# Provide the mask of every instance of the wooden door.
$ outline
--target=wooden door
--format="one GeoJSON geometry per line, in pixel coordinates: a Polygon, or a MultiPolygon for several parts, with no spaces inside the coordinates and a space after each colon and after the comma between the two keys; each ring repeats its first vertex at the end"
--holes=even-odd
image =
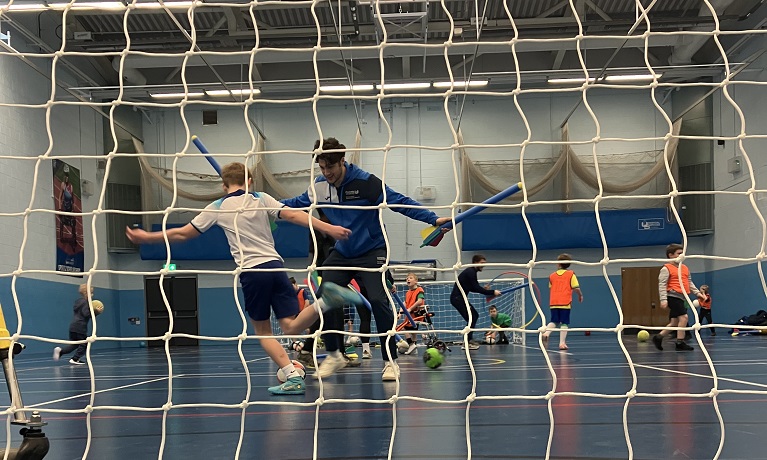
{"type": "Polygon", "coordinates": [[[658,288],[658,277],[661,266],[653,267],[639,267],[625,268],[621,269],[622,281],[622,309],[624,317],[624,324],[634,324],[646,326],[662,326],[668,323],[668,311],[660,308],[658,288]]]}

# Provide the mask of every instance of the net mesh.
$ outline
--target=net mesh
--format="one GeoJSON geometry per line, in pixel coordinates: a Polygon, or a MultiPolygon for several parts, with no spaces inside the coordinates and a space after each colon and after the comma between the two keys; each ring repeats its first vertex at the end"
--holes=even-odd
{"type": "MultiPolygon", "coordinates": [[[[445,341],[462,343],[463,337],[460,332],[466,327],[466,323],[455,308],[450,304],[450,296],[455,282],[448,281],[418,283],[423,287],[428,310],[433,316],[431,325],[419,321],[417,334],[427,335],[434,332],[440,340],[445,341]]],[[[506,330],[514,343],[520,344],[524,342],[525,336],[520,331],[525,328],[525,289],[521,288],[507,293],[488,302],[487,297],[471,292],[468,297],[469,301],[479,313],[476,328],[480,330],[489,331],[492,327],[487,309],[491,305],[496,306],[499,312],[509,315],[512,321],[510,327],[517,330],[506,330]]],[[[504,278],[493,281],[492,289],[501,291],[509,288],[522,286],[523,282],[518,279],[511,279],[504,278]]],[[[360,331],[360,316],[355,312],[350,337],[357,337],[356,333],[360,331]]],[[[397,324],[401,324],[406,321],[395,301],[394,307],[399,313],[397,324]]],[[[273,330],[281,332],[278,322],[272,317],[272,324],[273,330]]],[[[373,320],[371,326],[372,334],[380,334],[373,320]]],[[[291,344],[294,340],[284,339],[283,344],[291,344]]],[[[479,280],[484,285],[494,280],[479,280]]],[[[398,296],[404,296],[400,288],[398,296]]],[[[404,335],[404,331],[400,331],[400,336],[404,335]]]]}
{"type": "MultiPolygon", "coordinates": [[[[587,83],[566,89],[523,89],[523,75],[516,64],[516,89],[508,92],[497,92],[468,89],[458,85],[438,95],[438,103],[444,103],[444,113],[449,131],[447,142],[436,142],[431,146],[427,140],[416,146],[398,143],[393,133],[391,113],[386,108],[387,100],[395,98],[433,98],[434,94],[411,93],[405,96],[389,92],[383,89],[388,77],[384,59],[392,53],[397,54],[398,44],[391,42],[387,33],[381,34],[378,45],[359,47],[338,47],[318,36],[315,44],[289,50],[259,48],[257,27],[255,36],[256,44],[253,48],[240,51],[201,51],[198,47],[201,2],[183,6],[142,2],[106,6],[92,3],[72,2],[60,5],[34,6],[31,11],[47,11],[61,18],[59,47],[52,47],[33,39],[16,49],[6,41],[2,41],[0,55],[5,63],[11,58],[14,65],[27,66],[35,72],[50,78],[49,90],[27,98],[4,95],[0,102],[0,106],[6,115],[12,112],[24,113],[14,123],[19,123],[18,132],[22,132],[21,125],[26,122],[39,129],[28,151],[14,150],[2,157],[2,164],[13,169],[15,175],[11,184],[30,192],[26,195],[15,195],[8,199],[9,205],[0,215],[10,223],[5,233],[9,235],[20,235],[18,264],[4,261],[2,277],[12,280],[11,289],[15,314],[19,320],[15,329],[11,328],[11,341],[36,340],[54,343],[69,343],[65,341],[27,333],[27,325],[40,318],[27,318],[18,299],[20,292],[17,282],[28,277],[50,278],[59,273],[46,267],[48,261],[35,256],[36,248],[48,243],[37,234],[37,228],[51,229],[52,216],[81,217],[86,220],[83,230],[87,235],[88,262],[84,271],[85,281],[89,284],[104,282],[111,276],[139,277],[151,273],[167,275],[168,271],[154,271],[111,268],[105,251],[101,228],[106,213],[132,213],[107,208],[105,201],[106,180],[104,180],[94,204],[83,210],[55,210],[46,199],[53,192],[45,179],[50,161],[56,159],[81,162],[96,171],[96,160],[106,159],[103,177],[107,179],[118,173],[114,168],[115,160],[122,157],[140,156],[146,176],[151,176],[157,184],[145,186],[145,191],[152,187],[157,195],[163,195],[163,199],[145,204],[145,211],[133,213],[166,222],[169,216],[179,211],[198,211],[202,206],[187,200],[181,190],[197,188],[191,194],[207,199],[218,192],[208,190],[215,181],[209,174],[199,174],[196,168],[183,169],[182,162],[194,154],[189,141],[193,133],[187,120],[191,105],[235,107],[243,110],[242,124],[247,128],[248,146],[236,153],[217,152],[216,157],[222,161],[247,161],[250,166],[262,161],[261,171],[268,171],[268,154],[301,153],[308,156],[311,151],[289,152],[278,147],[270,150],[263,147],[261,138],[250,120],[248,110],[256,103],[253,98],[229,102],[192,101],[193,88],[187,80],[190,61],[199,57],[240,58],[244,56],[249,62],[248,72],[252,76],[255,56],[261,53],[289,53],[298,51],[311,54],[316,86],[313,94],[305,98],[281,99],[261,98],[260,103],[276,106],[304,101],[310,104],[314,124],[308,128],[314,130],[311,137],[328,137],[330,129],[321,123],[318,106],[320,101],[350,100],[350,95],[336,96],[321,92],[319,86],[322,76],[318,69],[318,56],[321,52],[366,51],[378,56],[381,64],[381,76],[377,93],[355,94],[352,98],[358,101],[364,100],[373,107],[381,135],[376,141],[358,149],[365,154],[372,153],[364,159],[372,164],[383,164],[381,177],[384,181],[399,172],[390,172],[387,168],[395,151],[413,148],[438,154],[454,153],[462,157],[452,165],[456,193],[455,199],[432,209],[455,216],[460,209],[475,203],[495,190],[476,178],[473,185],[468,178],[463,181],[460,173],[462,160],[464,173],[475,171],[468,163],[475,162],[477,171],[517,170],[519,174],[512,176],[531,187],[539,182],[536,178],[546,178],[559,161],[568,161],[572,164],[586,158],[588,166],[572,166],[564,177],[569,177],[570,171],[582,179],[591,191],[581,189],[561,200],[552,195],[540,200],[529,189],[525,188],[518,203],[497,206],[526,211],[533,206],[569,203],[593,209],[596,215],[610,203],[620,202],[623,189],[606,185],[625,182],[625,177],[608,177],[610,169],[604,163],[611,163],[599,150],[599,146],[608,141],[647,142],[660,144],[660,148],[630,150],[634,163],[644,165],[646,171],[660,169],[657,181],[644,172],[636,175],[643,178],[634,190],[648,196],[640,197],[652,203],[660,202],[666,204],[675,218],[681,220],[677,197],[708,193],[714,195],[730,195],[749,200],[752,205],[754,229],[762,235],[755,251],[727,257],[697,256],[692,258],[725,260],[741,263],[756,263],[762,290],[767,292],[762,266],[765,253],[766,226],[762,208],[756,202],[758,196],[764,196],[767,190],[757,188],[754,164],[746,148],[747,142],[764,136],[747,133],[744,111],[732,95],[737,84],[762,85],[761,81],[739,81],[736,77],[741,69],[731,66],[731,59],[722,44],[722,37],[744,33],[744,31],[723,31],[719,25],[720,2],[704,0],[699,5],[712,19],[712,24],[704,30],[669,32],[655,32],[648,17],[651,11],[659,2],[654,0],[650,2],[636,2],[637,18],[628,34],[644,42],[643,53],[649,74],[655,74],[648,51],[650,40],[671,34],[692,39],[701,36],[712,39],[713,44],[720,53],[724,71],[720,79],[712,83],[696,83],[700,86],[721,91],[721,101],[738,121],[730,134],[719,137],[735,144],[735,153],[741,158],[749,175],[741,189],[712,192],[682,192],[675,177],[674,154],[680,132],[662,105],[660,91],[665,88],[672,89],[683,87],[684,83],[659,83],[656,78],[651,83],[620,85],[620,89],[631,89],[647,92],[655,109],[654,114],[662,119],[662,128],[656,135],[628,134],[611,138],[603,136],[602,128],[606,120],[597,115],[592,106],[589,93],[593,86],[587,83]],[[131,20],[144,9],[171,8],[180,15],[186,22],[178,25],[187,32],[190,43],[189,51],[182,53],[152,53],[155,58],[177,60],[183,84],[183,97],[173,102],[136,101],[128,95],[124,79],[132,70],[125,65],[129,57],[138,57],[146,54],[131,49],[130,42],[135,32],[131,27],[131,20]],[[117,96],[104,102],[88,100],[70,89],[74,77],[80,74],[73,62],[77,62],[78,52],[66,48],[73,22],[67,20],[75,11],[101,13],[108,11],[121,17],[122,37],[117,51],[89,52],[90,57],[114,59],[121,75],[117,96]],[[465,94],[493,98],[506,98],[514,101],[521,126],[526,130],[521,140],[494,145],[466,144],[447,103],[465,94]],[[115,113],[117,107],[140,108],[144,110],[174,111],[179,117],[179,131],[183,140],[178,149],[167,149],[161,152],[149,153],[137,147],[135,153],[126,153],[119,150],[119,122],[115,113]],[[590,125],[593,136],[576,140],[570,139],[565,132],[542,140],[533,136],[530,118],[520,102],[524,95],[547,93],[551,94],[569,92],[581,99],[582,116],[590,125]],[[99,146],[76,146],[67,139],[71,126],[52,121],[55,117],[73,108],[78,115],[90,113],[96,126],[105,117],[108,121],[110,136],[115,147],[105,156],[95,157],[99,146]],[[519,155],[502,170],[494,159],[483,160],[474,152],[487,149],[513,149],[519,155]],[[534,148],[541,146],[555,151],[559,145],[564,153],[554,160],[536,161],[528,155],[534,148]],[[22,187],[21,181],[31,180],[30,186],[22,187]],[[44,65],[29,59],[40,59],[44,65]],[[29,111],[35,111],[35,116],[28,116],[29,111]],[[191,184],[208,184],[198,187],[191,184]],[[73,156],[70,152],[82,152],[73,156]]],[[[692,329],[704,357],[704,365],[711,377],[711,388],[703,393],[648,393],[639,391],[636,367],[633,357],[624,344],[623,333],[627,328],[648,328],[644,325],[623,323],[620,301],[613,282],[608,275],[608,265],[623,262],[614,258],[606,244],[603,228],[599,224],[599,231],[603,246],[603,258],[590,266],[600,267],[609,291],[609,301],[602,303],[605,308],[612,303],[621,319],[614,327],[595,328],[590,326],[588,330],[616,334],[616,339],[630,371],[631,384],[629,390],[612,393],[563,391],[557,384],[557,374],[547,353],[543,353],[547,369],[554,378],[552,387],[545,395],[531,396],[520,394],[509,394],[498,396],[477,396],[475,383],[468,398],[456,401],[433,398],[419,399],[434,404],[466,403],[466,442],[469,458],[472,452],[469,410],[476,400],[508,400],[519,401],[533,399],[546,402],[549,413],[548,442],[544,458],[550,458],[555,424],[552,408],[558,398],[574,396],[625,401],[622,422],[628,458],[633,458],[634,446],[627,416],[631,402],[638,398],[703,398],[709,400],[715,411],[719,426],[719,447],[712,457],[720,457],[730,425],[725,423],[718,403],[720,395],[727,393],[734,394],[766,395],[764,390],[721,389],[717,369],[700,337],[700,324],[694,309],[695,323],[692,329]]],[[[157,458],[163,457],[167,435],[171,430],[167,415],[176,409],[223,408],[241,411],[242,428],[238,436],[235,457],[246,456],[240,451],[245,437],[244,428],[247,408],[258,403],[252,393],[249,365],[242,351],[242,344],[258,337],[247,335],[247,320],[240,310],[242,333],[229,337],[193,336],[200,339],[212,341],[230,341],[238,344],[239,357],[244,369],[245,395],[243,400],[224,404],[202,401],[174,402],[174,360],[168,343],[173,337],[187,336],[173,332],[173,319],[166,334],[153,338],[164,340],[168,374],[162,381],[167,381],[168,402],[160,407],[145,407],[134,405],[99,406],[94,404],[97,375],[91,361],[91,349],[95,341],[143,341],[147,337],[111,337],[101,334],[100,321],[94,321],[92,332],[87,339],[88,349],[87,358],[91,389],[85,399],[86,403],[81,409],[71,410],[40,408],[43,413],[86,414],[87,435],[83,458],[87,456],[92,443],[96,441],[92,434],[93,412],[106,410],[152,412],[162,412],[161,441],[157,458]]],[[[205,3],[204,8],[241,8],[254,24],[258,24],[255,13],[261,8],[300,9],[307,26],[322,30],[326,23],[320,17],[326,18],[333,9],[318,1],[279,2],[273,1],[246,3],[205,3]]],[[[573,0],[567,3],[579,32],[566,41],[571,44],[584,75],[588,72],[584,48],[589,38],[584,31],[583,20],[573,0]]],[[[449,309],[443,315],[444,295],[436,293],[432,296],[437,310],[436,320],[440,322],[438,333],[454,334],[458,324],[449,309]]],[[[443,42],[420,45],[424,52],[435,47],[444,57],[447,71],[451,81],[458,80],[452,71],[453,65],[448,58],[448,50],[458,45],[452,28],[446,34],[443,42]]],[[[518,64],[518,48],[526,44],[535,43],[545,39],[517,37],[512,39],[483,44],[489,47],[502,47],[509,52],[508,58],[518,64]]],[[[446,278],[453,277],[466,266],[456,254],[460,254],[459,239],[449,236],[443,244],[454,246],[453,259],[440,270],[446,278]]],[[[518,316],[524,307],[514,296],[507,296],[515,322],[515,338],[521,334],[539,334],[537,329],[523,329],[524,316],[518,316]]],[[[552,266],[557,261],[541,259],[535,248],[529,262],[524,264],[498,263],[494,268],[503,269],[518,267],[531,271],[538,266],[552,266]]],[[[396,414],[401,401],[415,398],[401,395],[398,385],[396,395],[385,402],[391,405],[394,421],[391,431],[392,443],[400,427],[397,422],[396,414]]],[[[321,406],[328,402],[321,393],[320,399],[308,403],[316,407],[313,458],[319,458],[317,437],[321,406]]],[[[284,196],[279,191],[280,175],[259,177],[261,189],[272,189],[276,196],[284,196]]],[[[211,274],[232,276],[234,289],[242,266],[232,270],[195,270],[199,275],[211,274]]],[[[0,18],[12,22],[14,6],[21,6],[19,2],[1,2],[0,7],[0,18]]],[[[17,400],[1,412],[8,417],[6,432],[10,433],[12,415],[25,409],[17,400]]],[[[307,177],[310,181],[317,173],[312,162],[304,161],[296,171],[308,171],[307,177]]],[[[502,8],[513,27],[515,18],[512,12],[512,2],[504,2],[502,8]]],[[[446,1],[430,3],[452,20],[446,1]]],[[[663,258],[633,258],[630,262],[661,263],[663,258]]],[[[371,2],[372,9],[379,17],[386,2],[371,2]]],[[[545,317],[542,305],[533,297],[534,307],[540,318],[545,317]]],[[[484,18],[480,16],[480,8],[476,8],[477,36],[484,18]]],[[[472,375],[477,376],[471,356],[467,351],[466,355],[472,375]]],[[[601,36],[619,41],[626,39],[625,35],[601,36]]],[[[600,81],[599,86],[604,89],[619,87],[600,81]]],[[[286,406],[301,406],[307,403],[279,402],[286,406]]],[[[464,44],[475,45],[480,38],[468,39],[464,44]]],[[[764,32],[758,28],[747,32],[755,35],[764,32]]],[[[387,26],[380,18],[377,25],[385,30],[387,26]]],[[[570,333],[586,330],[586,328],[573,328],[570,333]]],[[[692,136],[697,138],[712,140],[711,136],[692,136]]],[[[394,248],[392,241],[387,241],[387,248],[394,248]]],[[[310,265],[303,269],[315,270],[316,266],[310,265]]],[[[687,246],[688,240],[685,233],[683,243],[687,246]]],[[[447,289],[448,283],[436,285],[447,289]]],[[[391,447],[387,457],[393,457],[391,447]]],[[[530,234],[530,239],[535,241],[535,235],[530,234]]],[[[7,447],[12,442],[8,436],[7,447]]],[[[574,261],[577,266],[585,263],[574,261]]]]}

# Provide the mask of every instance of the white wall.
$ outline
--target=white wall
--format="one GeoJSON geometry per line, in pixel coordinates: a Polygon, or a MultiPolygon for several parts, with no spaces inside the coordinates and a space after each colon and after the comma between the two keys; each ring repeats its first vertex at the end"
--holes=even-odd
{"type": "MultiPolygon", "coordinates": [[[[767,142],[764,138],[767,133],[767,120],[764,115],[764,99],[767,94],[767,75],[765,71],[767,57],[762,56],[737,77],[736,82],[745,80],[762,83],[748,85],[734,84],[728,85],[727,91],[745,117],[745,137],[741,150],[737,140],[725,140],[725,146],[714,146],[714,169],[716,190],[722,191],[743,192],[753,188],[762,192],[755,195],[757,208],[764,217],[767,213],[767,142]],[[745,160],[742,164],[743,172],[736,174],[728,173],[728,160],[740,156],[751,163],[753,176],[749,171],[745,160]]],[[[764,234],[758,214],[746,195],[717,195],[715,199],[715,236],[709,250],[712,255],[736,257],[755,257],[762,249],[764,234]]],[[[738,136],[741,132],[742,126],[735,106],[723,94],[721,90],[714,97],[714,134],[722,136],[738,136]]],[[[742,52],[741,59],[764,47],[767,43],[764,37],[753,39],[749,47],[742,52]]],[[[735,261],[715,261],[710,268],[717,269],[743,264],[735,261]]]]}
{"type": "MultiPolygon", "coordinates": [[[[376,105],[367,101],[359,111],[362,134],[362,147],[377,150],[363,152],[361,167],[383,178],[393,189],[412,196],[419,185],[437,186],[438,198],[428,204],[440,215],[448,215],[450,210],[437,207],[448,206],[458,198],[453,168],[453,152],[448,148],[455,143],[448,123],[457,123],[461,105],[460,99],[448,103],[451,121],[445,115],[443,98],[417,100],[387,100],[382,103],[384,114],[391,127],[391,141],[386,125],[379,119],[376,105]],[[383,159],[386,145],[409,145],[413,147],[391,149],[383,159]]],[[[662,137],[668,130],[667,122],[652,103],[649,91],[621,90],[590,90],[587,101],[597,116],[601,138],[620,138],[626,141],[603,141],[597,144],[598,155],[648,151],[663,148],[663,142],[652,138],[662,137]]],[[[198,134],[211,152],[243,155],[251,149],[253,140],[248,132],[242,108],[221,108],[218,113],[219,123],[215,126],[202,126],[200,110],[211,106],[187,106],[184,113],[189,125],[189,134],[184,128],[178,109],[153,112],[144,125],[145,151],[171,154],[181,150],[190,134],[198,134]]],[[[279,152],[267,156],[267,163],[274,173],[309,168],[309,153],[319,135],[311,104],[278,104],[256,103],[249,113],[267,136],[266,150],[279,152]],[[280,152],[302,150],[304,154],[280,152]]],[[[465,143],[485,145],[522,143],[527,137],[527,131],[510,96],[489,98],[467,98],[460,124],[465,143]]],[[[393,212],[386,212],[385,219],[394,261],[436,257],[443,267],[452,267],[461,257],[466,263],[472,254],[459,255],[450,236],[438,248],[420,248],[420,230],[425,226],[393,212]]],[[[567,93],[522,95],[520,104],[531,127],[531,141],[560,141],[559,125],[581,95],[576,93],[567,93]]],[[[323,137],[335,136],[349,147],[353,146],[357,125],[354,107],[349,101],[323,100],[318,103],[317,112],[323,137]]],[[[570,140],[587,142],[597,135],[596,125],[582,104],[570,120],[570,140]]],[[[469,150],[473,160],[519,159],[519,147],[493,148],[474,147],[469,150]]],[[[210,173],[210,167],[193,146],[186,151],[192,154],[178,163],[179,169],[210,173]]],[[[610,250],[610,258],[663,257],[662,247],[652,251],[639,249],[610,250]]],[[[559,154],[559,146],[532,144],[526,150],[525,159],[551,158],[559,154]]],[[[532,254],[504,252],[486,254],[494,261],[528,263],[532,254]]],[[[156,269],[156,262],[126,261],[124,267],[156,269]]],[[[598,261],[603,256],[595,251],[576,252],[587,261],[598,261]]],[[[591,155],[592,145],[575,146],[578,155],[591,155]]],[[[309,185],[307,178],[292,190],[297,195],[309,185]]],[[[537,260],[556,258],[556,253],[539,253],[537,260]]],[[[219,155],[218,159],[221,164],[239,159],[219,155]]],[[[619,273],[619,267],[610,265],[610,274],[619,273]]],[[[602,273],[598,268],[583,268],[595,274],[602,273]]],[[[691,250],[699,243],[693,240],[691,250]]]]}
{"type": "MultiPolygon", "coordinates": [[[[101,183],[96,176],[96,156],[102,154],[102,118],[90,107],[65,105],[44,106],[50,97],[51,82],[18,59],[10,56],[1,56],[0,62],[0,105],[0,151],[4,152],[0,160],[0,188],[3,198],[2,213],[23,213],[27,208],[35,210],[54,210],[51,160],[38,161],[38,157],[45,154],[58,156],[81,155],[95,156],[93,160],[76,158],[64,160],[81,170],[82,178],[95,183],[97,192],[91,197],[82,197],[83,211],[91,211],[97,206],[101,183]],[[20,156],[26,159],[10,159],[6,156],[20,156]],[[8,104],[24,104],[25,108],[8,104]]],[[[54,214],[31,211],[26,220],[26,227],[22,216],[0,215],[0,229],[4,235],[0,242],[0,273],[7,274],[18,268],[21,254],[24,260],[21,268],[51,270],[55,268],[56,231],[54,214]],[[25,231],[28,236],[22,253],[20,249],[25,231]]],[[[94,237],[91,231],[91,219],[87,216],[83,220],[85,231],[85,270],[91,268],[94,262],[94,237]]],[[[105,268],[105,218],[101,215],[98,219],[95,240],[99,242],[99,252],[102,263],[99,268],[105,268]]],[[[49,279],[61,282],[80,283],[80,279],[34,275],[38,278],[49,279]]],[[[108,282],[104,276],[99,282],[104,285],[108,282]]],[[[63,70],[59,69],[59,76],[65,77],[63,70]]],[[[40,59],[35,63],[41,65],[40,59]]]]}

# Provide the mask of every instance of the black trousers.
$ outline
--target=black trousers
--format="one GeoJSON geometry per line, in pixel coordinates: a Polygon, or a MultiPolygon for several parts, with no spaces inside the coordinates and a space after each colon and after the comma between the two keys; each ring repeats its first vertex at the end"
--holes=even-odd
{"type": "MultiPolygon", "coordinates": [[[[323,282],[329,281],[341,286],[347,286],[354,277],[358,278],[365,287],[367,298],[372,308],[372,316],[376,322],[377,329],[381,334],[393,328],[395,316],[386,293],[386,288],[382,281],[382,274],[378,272],[347,270],[323,270],[323,282]]],[[[324,262],[323,267],[348,267],[379,268],[386,262],[386,248],[380,248],[368,252],[358,257],[346,258],[337,251],[333,251],[324,262]]],[[[343,309],[338,309],[324,315],[325,330],[332,331],[342,331],[344,326],[343,309]]],[[[396,342],[394,337],[383,336],[381,340],[382,344],[382,355],[384,360],[397,358],[396,342]]],[[[326,351],[333,351],[341,349],[343,345],[343,335],[333,332],[324,335],[326,351]]],[[[358,309],[361,314],[361,323],[364,324],[364,317],[361,310],[367,310],[364,306],[358,309]]],[[[361,333],[365,333],[361,326],[361,333]]]]}
{"type": "MultiPolygon", "coordinates": [[[[469,326],[473,329],[475,328],[478,320],[478,312],[470,302],[467,309],[467,305],[462,296],[455,297],[451,295],[450,301],[451,305],[456,309],[469,326]],[[469,324],[469,308],[471,312],[471,321],[469,324]]],[[[473,331],[468,333],[468,340],[471,341],[473,340],[473,331]]]]}
{"type": "MultiPolygon", "coordinates": [[[[701,307],[700,309],[699,307],[699,320],[702,326],[703,320],[706,319],[708,323],[709,324],[713,324],[711,309],[706,309],[701,307]]],[[[711,328],[711,332],[715,334],[715,328],[711,328]]]]}
{"type": "MultiPolygon", "coordinates": [[[[67,345],[61,349],[61,355],[65,355],[75,351],[73,358],[74,360],[78,361],[86,354],[87,346],[86,342],[81,344],[71,344],[67,345]]],[[[73,341],[77,341],[84,340],[88,337],[86,336],[88,335],[69,331],[69,340],[73,341]]]]}

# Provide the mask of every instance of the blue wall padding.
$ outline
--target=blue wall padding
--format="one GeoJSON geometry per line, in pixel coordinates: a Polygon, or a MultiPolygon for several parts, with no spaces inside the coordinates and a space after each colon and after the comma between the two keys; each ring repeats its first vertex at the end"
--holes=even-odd
{"type": "MultiPolygon", "coordinates": [[[[609,248],[662,245],[681,241],[682,237],[679,225],[668,220],[666,208],[600,211],[601,223],[609,248]]],[[[602,248],[602,242],[600,237],[594,212],[556,213],[527,213],[538,249],[592,248],[602,248]]],[[[464,251],[490,250],[521,250],[533,248],[521,214],[495,213],[488,213],[474,216],[464,221],[462,231],[462,246],[464,251]]]]}
{"type": "MultiPolygon", "coordinates": [[[[231,260],[232,258],[227,240],[223,230],[219,226],[214,226],[196,238],[183,243],[171,243],[171,250],[172,260],[231,260]]],[[[273,234],[277,251],[284,258],[307,258],[309,249],[309,232],[307,228],[282,221],[277,221],[277,227],[273,234]]],[[[157,244],[144,244],[140,246],[140,255],[143,260],[166,260],[166,254],[164,242],[157,244]]],[[[156,224],[151,227],[153,231],[161,231],[161,225],[156,224]]],[[[185,224],[168,224],[167,228],[179,227],[185,224]]]]}

